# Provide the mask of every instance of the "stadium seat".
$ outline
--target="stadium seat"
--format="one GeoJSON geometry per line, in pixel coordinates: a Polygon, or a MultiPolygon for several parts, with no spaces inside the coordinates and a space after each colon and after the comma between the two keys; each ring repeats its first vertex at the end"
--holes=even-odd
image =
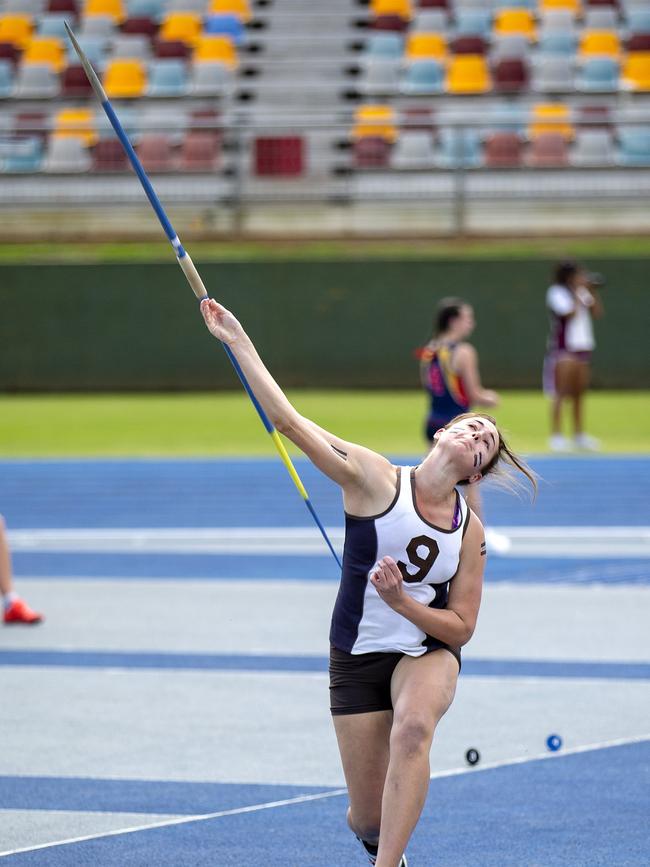
{"type": "Polygon", "coordinates": [[[159,58],[151,62],[148,69],[148,78],[147,95],[153,97],[171,97],[185,95],[189,88],[186,62],[178,58],[159,58]]]}
{"type": "Polygon", "coordinates": [[[16,46],[22,50],[26,47],[31,38],[33,29],[33,20],[31,16],[27,15],[15,15],[7,14],[5,15],[0,15],[0,42],[10,43],[16,46]]]}
{"type": "Polygon", "coordinates": [[[493,27],[493,32],[495,36],[515,35],[522,35],[527,37],[532,42],[536,39],[536,27],[534,15],[529,9],[500,9],[495,12],[493,27]]]}
{"type": "Polygon", "coordinates": [[[187,43],[176,40],[164,40],[156,39],[154,43],[154,48],[156,57],[163,58],[167,57],[172,58],[189,59],[192,52],[192,48],[187,43]]]}
{"type": "Polygon", "coordinates": [[[144,95],[147,83],[145,65],[140,61],[119,59],[108,61],[103,78],[103,84],[109,98],[135,98],[144,95]]]}
{"type": "Polygon", "coordinates": [[[16,73],[14,96],[19,99],[30,98],[46,99],[55,97],[60,94],[60,86],[58,77],[49,64],[40,64],[21,64],[16,73]]]}
{"type": "Polygon", "coordinates": [[[93,171],[100,172],[123,172],[128,170],[129,165],[127,155],[118,139],[112,138],[108,138],[99,140],[93,149],[92,158],[93,163],[92,165],[93,171]]]}
{"type": "Polygon", "coordinates": [[[42,170],[51,173],[78,173],[90,171],[92,165],[92,160],[83,139],[79,138],[51,137],[47,144],[45,156],[43,161],[42,170]]]}
{"type": "Polygon", "coordinates": [[[456,21],[454,31],[455,35],[479,36],[489,40],[492,28],[492,12],[481,7],[476,9],[459,9],[456,13],[456,21]]]}
{"type": "Polygon", "coordinates": [[[145,63],[149,61],[151,57],[151,44],[150,40],[147,36],[140,34],[120,34],[112,40],[110,56],[110,60],[123,59],[134,59],[139,60],[145,63]]]}
{"type": "Polygon", "coordinates": [[[187,127],[187,132],[203,132],[208,131],[215,134],[220,143],[221,133],[220,113],[214,107],[203,107],[201,108],[191,109],[188,116],[187,127]]]}
{"type": "Polygon", "coordinates": [[[619,88],[619,65],[618,60],[612,57],[590,57],[583,62],[576,78],[576,90],[592,92],[617,92],[619,88]]]}
{"type": "Polygon", "coordinates": [[[650,51],[650,32],[646,33],[636,33],[632,35],[626,40],[626,44],[625,46],[628,53],[631,53],[639,51],[650,51]]]}
{"type": "Polygon", "coordinates": [[[650,33],[650,9],[645,4],[644,6],[632,7],[626,11],[626,26],[627,30],[630,34],[641,33],[650,33]]]}
{"type": "Polygon", "coordinates": [[[403,38],[400,34],[392,32],[376,32],[370,33],[363,50],[363,57],[389,57],[401,59],[404,49],[404,42],[403,38]]]}
{"type": "Polygon", "coordinates": [[[435,33],[411,33],[406,40],[405,53],[405,59],[407,62],[416,60],[427,59],[434,59],[441,60],[445,57],[447,49],[445,36],[435,33]]]}
{"type": "Polygon", "coordinates": [[[5,98],[10,96],[13,90],[14,76],[14,67],[10,60],[4,58],[0,58],[0,98],[5,98]]]}
{"type": "Polygon", "coordinates": [[[224,14],[222,15],[214,14],[207,16],[204,20],[204,33],[207,35],[221,35],[229,37],[235,46],[239,47],[244,43],[246,31],[243,23],[238,16],[231,14],[224,14]]]}
{"type": "Polygon", "coordinates": [[[40,37],[55,37],[65,41],[68,37],[65,28],[65,23],[68,17],[64,14],[58,13],[56,14],[45,14],[39,17],[37,21],[37,35],[40,37]]]}
{"type": "MultiPolygon", "coordinates": [[[[102,36],[91,35],[87,36],[81,35],[77,37],[77,41],[95,70],[102,70],[104,66],[109,44],[109,40],[102,36]]],[[[68,65],[75,65],[78,61],[78,57],[72,44],[69,42],[67,52],[67,61],[68,65]]]]}
{"type": "Polygon", "coordinates": [[[544,55],[553,54],[560,54],[572,57],[576,52],[578,40],[576,34],[570,31],[545,31],[539,34],[538,46],[539,52],[544,55]]]}
{"type": "Polygon", "coordinates": [[[448,64],[445,81],[445,90],[451,94],[460,94],[483,93],[488,92],[492,85],[489,70],[485,58],[480,55],[452,55],[448,64]]]}
{"type": "Polygon", "coordinates": [[[223,97],[227,95],[232,85],[232,70],[226,65],[218,61],[195,63],[191,69],[189,91],[193,96],[214,97],[223,97]]]}
{"type": "Polygon", "coordinates": [[[577,17],[581,11],[581,0],[539,0],[538,8],[540,13],[543,13],[550,10],[565,10],[570,11],[573,17],[577,17]]]}
{"type": "Polygon", "coordinates": [[[564,167],[568,165],[568,150],[566,138],[562,134],[554,132],[544,132],[535,137],[530,143],[525,159],[526,166],[535,167],[564,167]]]}
{"type": "Polygon", "coordinates": [[[487,167],[494,168],[507,168],[521,166],[523,159],[523,151],[524,145],[521,137],[516,132],[508,131],[498,131],[490,134],[486,137],[484,149],[484,162],[487,167]]]}
{"type": "Polygon", "coordinates": [[[373,105],[369,104],[361,106],[355,111],[354,124],[351,135],[354,140],[367,137],[378,138],[383,138],[393,143],[397,136],[397,130],[394,109],[388,105],[373,105]]]}
{"type": "Polygon", "coordinates": [[[76,34],[77,38],[95,37],[109,40],[117,33],[118,25],[112,17],[104,15],[98,15],[82,19],[79,29],[76,34]]]}
{"type": "Polygon", "coordinates": [[[437,127],[435,120],[433,109],[427,105],[407,105],[401,110],[400,124],[403,131],[411,131],[418,130],[426,132],[433,136],[437,127]]]}
{"type": "Polygon", "coordinates": [[[392,148],[392,143],[384,137],[376,136],[368,136],[354,140],[352,155],[354,168],[361,169],[366,169],[389,168],[390,156],[392,148]]]}
{"type": "Polygon", "coordinates": [[[83,67],[81,64],[71,64],[66,67],[63,72],[61,78],[61,95],[64,97],[76,98],[91,97],[93,93],[92,87],[83,67]]]}
{"type": "Polygon", "coordinates": [[[145,101],[141,111],[137,112],[138,131],[135,137],[139,138],[142,134],[166,134],[174,146],[179,145],[187,130],[188,118],[182,104],[168,104],[164,102],[160,104],[155,101],[145,101]]]}
{"type": "Polygon", "coordinates": [[[397,15],[410,21],[413,16],[413,12],[411,0],[370,0],[370,11],[375,17],[383,15],[397,15]]]}
{"type": "Polygon", "coordinates": [[[181,41],[192,47],[196,46],[202,32],[202,21],[201,16],[194,13],[180,13],[170,12],[163,19],[159,32],[159,39],[170,41],[181,41]]]}
{"type": "Polygon", "coordinates": [[[179,168],[183,171],[193,171],[214,172],[219,168],[220,160],[220,138],[217,133],[210,131],[194,131],[190,130],[185,136],[181,146],[179,161],[179,168]]]}
{"type": "Polygon", "coordinates": [[[532,90],[542,93],[558,93],[574,90],[574,82],[575,72],[573,56],[552,54],[539,56],[533,68],[532,90]]]}
{"type": "Polygon", "coordinates": [[[409,26],[409,23],[408,19],[393,15],[382,15],[384,16],[379,16],[372,21],[370,25],[372,29],[385,32],[403,32],[407,30],[409,26]]]}
{"type": "Polygon", "coordinates": [[[594,30],[617,31],[619,27],[618,12],[615,6],[588,6],[584,9],[583,20],[583,27],[587,30],[594,30]]]}
{"type": "Polygon", "coordinates": [[[527,63],[521,58],[517,57],[505,57],[497,61],[492,70],[493,87],[496,92],[505,93],[518,93],[528,89],[529,81],[529,72],[527,63]]]}
{"type": "Polygon", "coordinates": [[[78,0],[49,0],[47,7],[47,11],[50,13],[59,13],[64,14],[69,18],[76,19],[79,13],[79,4],[78,0]]]}
{"type": "Polygon", "coordinates": [[[22,53],[20,48],[13,43],[0,41],[0,59],[7,60],[11,63],[14,68],[17,65],[22,53]]]}
{"type": "Polygon", "coordinates": [[[567,140],[572,140],[575,134],[574,128],[570,121],[570,112],[568,106],[561,104],[539,103],[532,106],[531,121],[528,130],[528,135],[531,140],[547,133],[551,133],[563,136],[567,140]]]}
{"type": "Polygon", "coordinates": [[[207,0],[167,0],[167,10],[170,12],[189,12],[203,16],[206,11],[207,4],[207,0]]]}
{"type": "Polygon", "coordinates": [[[18,111],[13,118],[13,135],[17,138],[37,138],[42,144],[49,134],[50,130],[50,126],[49,115],[43,111],[18,111]]]}
{"type": "Polygon", "coordinates": [[[8,14],[18,14],[29,15],[35,18],[39,16],[45,12],[45,0],[3,0],[2,7],[3,11],[8,14]]]}
{"type": "Polygon", "coordinates": [[[421,10],[417,11],[410,28],[412,32],[440,32],[444,33],[447,29],[448,23],[448,18],[446,9],[435,9],[421,10]]]}
{"type": "Polygon", "coordinates": [[[64,108],[57,111],[54,117],[51,138],[76,138],[81,140],[86,147],[94,146],[98,138],[95,122],[94,112],[89,108],[64,108]]]}
{"type": "Polygon", "coordinates": [[[254,144],[254,171],[257,176],[262,177],[274,176],[293,177],[302,175],[304,168],[304,141],[301,136],[255,137],[254,144]]]}
{"type": "Polygon", "coordinates": [[[482,164],[482,157],[479,131],[473,128],[455,128],[447,127],[440,130],[440,141],[441,147],[440,151],[436,156],[436,164],[442,168],[456,168],[463,167],[467,168],[478,167],[482,164]]]}
{"type": "Polygon", "coordinates": [[[444,89],[445,73],[443,64],[436,60],[419,60],[407,65],[404,70],[400,86],[403,93],[408,94],[431,94],[442,93],[444,89]]]}
{"type": "Polygon", "coordinates": [[[210,14],[232,14],[237,16],[242,22],[247,23],[253,18],[248,0],[210,0],[208,10],[210,14]]]}
{"type": "Polygon", "coordinates": [[[577,34],[577,26],[574,14],[570,9],[559,9],[548,9],[540,13],[540,24],[538,32],[538,38],[547,33],[568,33],[577,34]]]}
{"type": "Polygon", "coordinates": [[[83,16],[85,20],[91,17],[100,16],[108,16],[118,25],[122,23],[127,16],[122,0],[85,0],[83,7],[83,16]]]}
{"type": "Polygon", "coordinates": [[[618,132],[619,148],[617,161],[622,165],[629,166],[650,166],[650,127],[619,127],[618,132]]]}
{"type": "Polygon", "coordinates": [[[510,34],[495,38],[490,50],[490,58],[493,63],[500,59],[516,57],[527,60],[531,55],[530,45],[526,36],[519,34],[510,34]]]}
{"type": "Polygon", "coordinates": [[[370,96],[382,96],[394,94],[398,91],[400,64],[399,59],[387,57],[368,57],[362,61],[359,75],[356,81],[356,89],[360,94],[370,96]]]}
{"type": "Polygon", "coordinates": [[[43,147],[41,139],[37,137],[27,137],[18,139],[11,139],[7,141],[0,141],[0,162],[4,172],[14,173],[21,172],[31,173],[39,171],[42,163],[43,147]]]}
{"type": "Polygon", "coordinates": [[[631,52],[625,57],[621,74],[621,85],[629,90],[638,91],[650,91],[650,52],[631,52]]]}
{"type": "Polygon", "coordinates": [[[164,133],[143,133],[137,146],[137,154],[146,172],[154,172],[169,171],[175,168],[175,163],[173,150],[169,136],[164,133]]]}
{"type": "Polygon", "coordinates": [[[148,17],[155,21],[161,20],[166,10],[167,6],[166,0],[126,0],[127,8],[129,17],[148,17]]]}
{"type": "Polygon", "coordinates": [[[65,64],[64,44],[61,39],[54,37],[40,37],[36,36],[31,39],[23,53],[22,64],[46,64],[55,72],[60,72],[63,68],[65,64]]]}
{"type": "Polygon", "coordinates": [[[130,17],[122,24],[121,31],[124,34],[140,35],[148,37],[151,41],[155,38],[159,30],[159,26],[155,19],[149,16],[137,16],[135,17],[130,17]]]}
{"type": "Polygon", "coordinates": [[[434,165],[434,152],[433,139],[431,133],[417,130],[401,131],[390,154],[390,166],[395,169],[431,169],[434,165]]]}
{"type": "Polygon", "coordinates": [[[449,49],[452,54],[468,54],[483,55],[487,52],[488,45],[486,41],[482,36],[476,35],[460,35],[452,39],[449,44],[449,49]]]}
{"type": "Polygon", "coordinates": [[[193,55],[193,59],[194,63],[212,62],[219,62],[233,69],[237,67],[238,61],[236,48],[230,38],[226,36],[215,35],[201,36],[196,45],[193,55]]]}
{"type": "Polygon", "coordinates": [[[620,56],[620,40],[618,34],[613,31],[583,31],[580,38],[578,53],[581,58],[596,56],[607,56],[617,58],[620,56]]]}
{"type": "Polygon", "coordinates": [[[605,130],[577,129],[575,142],[569,156],[570,165],[581,167],[594,166],[609,166],[614,164],[615,158],[612,138],[609,132],[605,130]]]}

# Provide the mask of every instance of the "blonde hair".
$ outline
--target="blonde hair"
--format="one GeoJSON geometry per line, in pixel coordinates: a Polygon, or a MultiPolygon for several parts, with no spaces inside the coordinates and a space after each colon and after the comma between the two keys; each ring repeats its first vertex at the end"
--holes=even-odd
{"type": "MultiPolygon", "coordinates": [[[[442,428],[447,430],[457,423],[467,419],[478,418],[487,420],[496,426],[499,439],[499,446],[494,456],[481,470],[481,477],[492,476],[497,484],[509,490],[519,492],[522,487],[521,481],[516,477],[515,473],[519,472],[528,479],[532,487],[534,499],[537,492],[537,474],[510,447],[506,441],[494,418],[486,413],[478,412],[468,412],[457,415],[442,428]]],[[[467,485],[470,481],[466,479],[457,483],[461,485],[467,485]]]]}

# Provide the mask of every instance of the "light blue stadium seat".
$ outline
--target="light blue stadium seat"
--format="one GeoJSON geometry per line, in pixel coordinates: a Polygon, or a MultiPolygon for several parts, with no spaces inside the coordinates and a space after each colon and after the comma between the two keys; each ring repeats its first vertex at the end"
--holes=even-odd
{"type": "Polygon", "coordinates": [[[440,132],[440,141],[441,147],[439,152],[436,156],[436,162],[440,168],[477,167],[482,164],[481,144],[479,131],[472,128],[457,128],[445,127],[440,132]]]}
{"type": "Polygon", "coordinates": [[[537,0],[497,0],[492,5],[495,11],[502,9],[523,8],[532,10],[536,10],[537,6],[537,0]]]}
{"type": "Polygon", "coordinates": [[[229,67],[219,62],[202,62],[193,64],[191,75],[190,92],[196,96],[226,96],[232,86],[232,73],[229,67]]]}
{"type": "Polygon", "coordinates": [[[612,57],[589,57],[582,63],[576,78],[576,89],[591,92],[617,92],[619,88],[619,62],[612,57]]]}
{"type": "Polygon", "coordinates": [[[379,32],[370,34],[366,43],[363,53],[363,57],[378,57],[401,58],[404,50],[404,41],[401,34],[392,32],[379,32]]]}
{"type": "Polygon", "coordinates": [[[42,162],[43,150],[40,138],[31,137],[29,138],[0,141],[0,161],[4,172],[36,172],[40,170],[42,162]]]}
{"type": "Polygon", "coordinates": [[[432,59],[412,61],[404,71],[400,86],[401,91],[406,94],[434,94],[443,92],[445,75],[443,66],[439,61],[432,59]]]}
{"type": "MultiPolygon", "coordinates": [[[[77,36],[77,41],[89,60],[91,64],[96,70],[103,70],[105,63],[105,59],[109,45],[109,40],[102,36],[82,36],[77,36]]],[[[67,40],[67,61],[68,65],[79,62],[77,54],[69,40],[67,40]]]]}
{"type": "Polygon", "coordinates": [[[177,58],[164,58],[154,60],[149,64],[147,96],[164,97],[180,96],[186,94],[188,90],[188,80],[186,63],[181,59],[177,58]]]}
{"type": "Polygon", "coordinates": [[[491,34],[492,14],[490,10],[484,9],[462,9],[457,11],[456,16],[456,25],[453,31],[455,35],[478,35],[488,40],[490,39],[491,34]]]}
{"type": "Polygon", "coordinates": [[[45,14],[38,19],[38,35],[45,37],[53,37],[68,40],[67,33],[65,29],[65,22],[68,16],[65,14],[54,13],[52,14],[45,14]]]}
{"type": "Polygon", "coordinates": [[[235,15],[231,14],[214,14],[206,16],[204,20],[204,33],[208,35],[228,35],[236,46],[241,46],[245,39],[245,27],[241,20],[235,15]]]}
{"type": "Polygon", "coordinates": [[[13,88],[13,82],[14,78],[13,73],[13,64],[8,60],[4,59],[0,59],[0,97],[5,98],[11,96],[13,88]]]}
{"type": "Polygon", "coordinates": [[[554,54],[575,55],[577,46],[577,37],[575,33],[570,31],[552,31],[541,33],[538,43],[540,53],[547,54],[554,54]]]}
{"type": "Polygon", "coordinates": [[[143,17],[149,17],[155,20],[161,20],[166,10],[166,0],[126,0],[126,9],[130,18],[143,17]]]}
{"type": "Polygon", "coordinates": [[[34,98],[45,99],[60,96],[60,85],[58,76],[48,64],[22,64],[18,67],[15,83],[14,96],[21,99],[29,99],[34,98]]]}
{"type": "Polygon", "coordinates": [[[618,161],[621,165],[630,166],[650,166],[650,127],[619,127],[618,132],[619,148],[618,157],[618,161]]]}
{"type": "Polygon", "coordinates": [[[650,8],[640,7],[631,7],[626,14],[626,30],[630,33],[650,33],[650,8]]]}

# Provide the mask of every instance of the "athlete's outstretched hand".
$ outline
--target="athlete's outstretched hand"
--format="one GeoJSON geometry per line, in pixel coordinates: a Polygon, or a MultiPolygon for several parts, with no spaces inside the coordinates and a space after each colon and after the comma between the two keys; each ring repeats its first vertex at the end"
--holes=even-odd
{"type": "Polygon", "coordinates": [[[379,561],[376,571],[370,575],[370,580],[380,596],[390,607],[397,609],[400,605],[404,596],[402,575],[396,562],[390,557],[386,556],[379,561]]]}
{"type": "Polygon", "coordinates": [[[218,339],[227,344],[234,342],[237,338],[243,334],[243,329],[236,317],[228,310],[213,299],[204,299],[200,305],[200,309],[209,331],[218,339]]]}

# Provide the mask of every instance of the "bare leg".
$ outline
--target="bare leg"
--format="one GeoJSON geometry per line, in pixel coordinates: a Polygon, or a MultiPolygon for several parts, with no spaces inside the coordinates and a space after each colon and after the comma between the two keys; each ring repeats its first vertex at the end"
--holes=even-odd
{"type": "Polygon", "coordinates": [[[12,571],[11,560],[7,538],[4,518],[0,515],[0,592],[3,597],[13,591],[12,571]]]}
{"type": "Polygon", "coordinates": [[[429,752],[435,728],[453,700],[458,674],[458,663],[447,650],[439,650],[418,658],[404,657],[395,669],[392,681],[394,717],[390,738],[390,757],[384,786],[377,867],[397,867],[426,801],[430,777],[429,752]]]}
{"type": "Polygon", "coordinates": [[[584,431],[583,408],[584,405],[583,400],[585,392],[587,389],[590,377],[590,370],[589,365],[583,362],[576,362],[576,367],[574,379],[573,412],[574,434],[579,437],[584,431]]]}

